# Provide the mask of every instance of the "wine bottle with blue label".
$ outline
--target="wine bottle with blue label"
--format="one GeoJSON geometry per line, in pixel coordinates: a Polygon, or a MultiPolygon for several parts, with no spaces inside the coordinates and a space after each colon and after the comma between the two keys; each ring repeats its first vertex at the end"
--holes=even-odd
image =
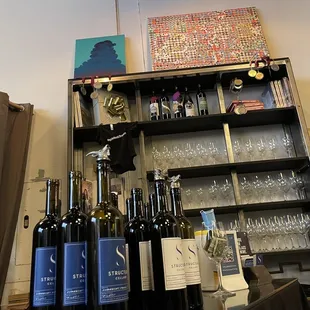
{"type": "Polygon", "coordinates": [[[35,227],[33,233],[32,260],[30,290],[30,309],[43,310],[55,310],[56,308],[55,304],[56,298],[56,270],[57,252],[58,230],[58,219],[56,211],[56,184],[59,184],[59,180],[54,180],[48,179],[46,185],[46,201],[45,216],[35,227]]]}
{"type": "Polygon", "coordinates": [[[97,196],[98,202],[88,215],[87,226],[87,253],[88,261],[87,265],[88,279],[88,309],[97,310],[127,310],[128,290],[126,251],[123,217],[122,213],[116,208],[112,204],[110,200],[110,181],[109,146],[107,145],[101,150],[87,154],[96,157],[97,165],[97,196]]]}
{"type": "Polygon", "coordinates": [[[59,225],[59,241],[57,255],[57,288],[56,301],[57,309],[78,310],[82,310],[86,309],[87,297],[87,271],[86,256],[87,220],[87,216],[81,211],[82,203],[82,176],[81,172],[69,171],[69,199],[68,204],[69,210],[61,219],[59,225]]]}

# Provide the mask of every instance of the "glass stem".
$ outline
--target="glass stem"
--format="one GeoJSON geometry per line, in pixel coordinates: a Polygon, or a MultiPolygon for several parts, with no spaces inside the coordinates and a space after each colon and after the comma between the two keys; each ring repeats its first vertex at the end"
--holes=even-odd
{"type": "Polygon", "coordinates": [[[222,281],[221,270],[221,263],[217,262],[217,271],[219,280],[219,284],[218,291],[223,291],[224,289],[222,281]]]}

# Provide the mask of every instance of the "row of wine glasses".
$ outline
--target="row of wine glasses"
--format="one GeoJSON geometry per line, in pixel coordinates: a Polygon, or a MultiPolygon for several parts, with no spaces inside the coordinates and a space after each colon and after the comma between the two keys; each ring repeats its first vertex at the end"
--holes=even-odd
{"type": "Polygon", "coordinates": [[[267,218],[261,217],[258,219],[247,218],[247,222],[246,227],[252,252],[257,253],[275,251],[292,250],[309,248],[310,246],[308,235],[310,222],[310,218],[308,214],[295,214],[297,215],[275,216],[267,218]]]}
{"type": "Polygon", "coordinates": [[[250,138],[244,139],[235,139],[232,143],[235,161],[237,162],[248,161],[262,160],[271,159],[275,159],[284,156],[279,156],[281,147],[285,149],[287,157],[294,157],[294,146],[292,138],[289,135],[285,134],[281,139],[275,136],[267,137],[263,136],[257,139],[250,138]]]}
{"type": "Polygon", "coordinates": [[[189,187],[185,187],[182,194],[183,199],[184,209],[191,209],[206,208],[222,206],[234,205],[235,203],[234,195],[233,191],[233,187],[229,179],[222,180],[212,180],[210,183],[202,185],[201,183],[197,188],[189,187]]]}
{"type": "Polygon", "coordinates": [[[287,176],[285,172],[281,172],[275,175],[271,174],[264,176],[260,175],[248,176],[241,176],[239,179],[241,198],[243,204],[256,203],[269,202],[276,201],[297,200],[306,199],[305,186],[302,177],[298,175],[292,170],[287,176]]]}
{"type": "Polygon", "coordinates": [[[190,167],[206,165],[212,165],[227,162],[227,153],[226,148],[222,148],[218,146],[216,141],[211,141],[209,142],[199,142],[201,143],[190,142],[168,145],[163,145],[162,148],[153,146],[152,153],[154,167],[157,167],[164,171],[168,169],[175,168],[190,167]]]}

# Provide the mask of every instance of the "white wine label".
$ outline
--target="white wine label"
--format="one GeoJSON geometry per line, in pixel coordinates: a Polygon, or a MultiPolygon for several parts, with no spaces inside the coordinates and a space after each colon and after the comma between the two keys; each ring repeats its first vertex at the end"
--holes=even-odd
{"type": "Polygon", "coordinates": [[[201,282],[199,266],[198,255],[198,251],[195,239],[183,239],[182,241],[183,257],[184,257],[185,269],[186,283],[187,285],[191,285],[200,284],[201,282]]]}
{"type": "Polygon", "coordinates": [[[154,292],[155,288],[154,282],[153,271],[153,267],[152,252],[151,239],[149,242],[149,260],[151,273],[150,277],[151,275],[151,288],[154,292]]]}
{"type": "Polygon", "coordinates": [[[126,245],[126,257],[127,267],[127,271],[128,287],[128,292],[130,292],[130,273],[129,258],[129,248],[127,242],[126,245]]]}
{"type": "Polygon", "coordinates": [[[165,286],[166,290],[173,290],[182,289],[186,287],[183,252],[181,238],[177,237],[172,238],[165,238],[161,239],[164,270],[165,286]]]}
{"type": "Polygon", "coordinates": [[[203,98],[199,100],[199,107],[200,111],[203,110],[208,110],[207,102],[205,98],[203,98]]]}
{"type": "Polygon", "coordinates": [[[151,274],[152,272],[150,264],[150,257],[149,257],[151,253],[149,251],[149,241],[142,241],[144,242],[139,242],[140,266],[141,278],[141,287],[142,291],[145,291],[152,290],[152,283],[151,274]]]}
{"type": "Polygon", "coordinates": [[[158,102],[154,102],[150,104],[150,111],[151,115],[159,115],[159,107],[158,102]]]}
{"type": "Polygon", "coordinates": [[[186,116],[195,116],[195,111],[193,103],[189,103],[191,102],[185,104],[186,116]]]}

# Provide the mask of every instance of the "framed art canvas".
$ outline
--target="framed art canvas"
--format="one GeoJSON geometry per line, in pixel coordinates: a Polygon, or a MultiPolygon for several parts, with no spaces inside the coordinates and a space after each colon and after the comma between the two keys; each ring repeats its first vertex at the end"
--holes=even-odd
{"type": "Polygon", "coordinates": [[[115,35],[117,36],[112,36],[82,39],[76,40],[75,55],[75,61],[74,78],[79,78],[101,76],[107,76],[126,74],[125,42],[125,35],[115,35]]]}
{"type": "Polygon", "coordinates": [[[153,70],[169,70],[181,68],[209,66],[245,62],[250,61],[255,54],[264,55],[269,54],[267,45],[258,16],[256,8],[252,7],[218,11],[148,18],[148,29],[153,70]]]}

